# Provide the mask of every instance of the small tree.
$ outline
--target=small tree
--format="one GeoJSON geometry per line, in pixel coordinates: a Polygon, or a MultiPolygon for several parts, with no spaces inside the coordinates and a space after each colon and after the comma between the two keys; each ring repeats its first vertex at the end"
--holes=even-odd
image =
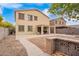
{"type": "Polygon", "coordinates": [[[71,20],[73,18],[79,20],[79,3],[53,3],[55,4],[51,4],[51,6],[49,10],[50,13],[53,14],[57,16],[58,15],[59,17],[59,15],[63,17],[64,15],[67,19],[71,20]]]}
{"type": "Polygon", "coordinates": [[[3,20],[3,18],[0,14],[0,26],[3,27],[13,27],[14,28],[13,24],[10,24],[12,23],[5,21],[7,22],[2,22],[3,20]]]}
{"type": "Polygon", "coordinates": [[[2,20],[3,22],[3,18],[0,14],[0,24],[1,28],[3,25],[2,20]]]}
{"type": "Polygon", "coordinates": [[[3,18],[4,17],[0,16],[0,24],[2,22],[3,18]]]}
{"type": "Polygon", "coordinates": [[[3,25],[5,27],[13,27],[13,25],[9,22],[4,22],[3,25]]]}

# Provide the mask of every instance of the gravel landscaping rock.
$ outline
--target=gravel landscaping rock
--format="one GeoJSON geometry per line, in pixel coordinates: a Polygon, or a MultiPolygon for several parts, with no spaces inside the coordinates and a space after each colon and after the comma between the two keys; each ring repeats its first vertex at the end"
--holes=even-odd
{"type": "Polygon", "coordinates": [[[27,56],[27,53],[25,49],[21,43],[17,40],[16,41],[14,36],[10,36],[5,39],[1,40],[0,41],[0,56],[27,56]]]}

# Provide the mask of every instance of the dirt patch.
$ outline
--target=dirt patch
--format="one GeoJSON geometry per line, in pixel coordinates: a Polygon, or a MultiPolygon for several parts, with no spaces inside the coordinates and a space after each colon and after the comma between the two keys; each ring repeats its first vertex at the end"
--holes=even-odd
{"type": "Polygon", "coordinates": [[[33,43],[45,52],[46,50],[46,38],[42,37],[38,37],[36,38],[32,38],[28,40],[33,43]]]}
{"type": "Polygon", "coordinates": [[[25,49],[22,45],[22,43],[21,45],[19,41],[14,39],[14,37],[9,37],[6,39],[0,40],[0,56],[27,56],[27,53],[25,49]]]}

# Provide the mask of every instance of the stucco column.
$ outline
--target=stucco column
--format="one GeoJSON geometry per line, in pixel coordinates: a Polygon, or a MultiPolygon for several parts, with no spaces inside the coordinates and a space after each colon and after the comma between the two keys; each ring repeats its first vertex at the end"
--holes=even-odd
{"type": "Polygon", "coordinates": [[[43,26],[41,26],[41,34],[43,34],[43,26]]]}
{"type": "Polygon", "coordinates": [[[54,26],[54,34],[56,34],[56,26],[54,26]]]}
{"type": "Polygon", "coordinates": [[[50,25],[48,28],[48,32],[50,35],[50,25]]]}

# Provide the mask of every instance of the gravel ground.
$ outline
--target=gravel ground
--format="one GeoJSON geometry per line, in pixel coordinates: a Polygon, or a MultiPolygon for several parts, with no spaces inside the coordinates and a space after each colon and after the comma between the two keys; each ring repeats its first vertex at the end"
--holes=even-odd
{"type": "Polygon", "coordinates": [[[0,56],[27,56],[27,53],[25,49],[22,45],[23,44],[19,44],[21,43],[17,40],[15,40],[15,36],[8,36],[6,39],[0,40],[0,56]]]}

